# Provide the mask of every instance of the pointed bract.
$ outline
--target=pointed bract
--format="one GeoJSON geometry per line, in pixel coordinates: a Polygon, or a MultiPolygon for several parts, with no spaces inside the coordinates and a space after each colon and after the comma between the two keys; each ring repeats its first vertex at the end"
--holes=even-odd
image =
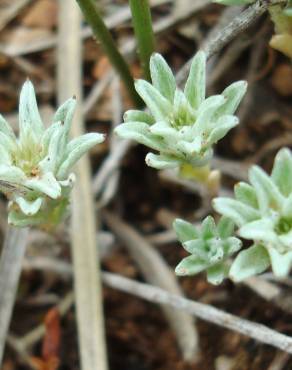
{"type": "Polygon", "coordinates": [[[160,54],[156,53],[151,56],[150,63],[150,70],[152,82],[154,87],[171,103],[173,102],[176,85],[175,79],[171,70],[166,62],[160,54]]]}

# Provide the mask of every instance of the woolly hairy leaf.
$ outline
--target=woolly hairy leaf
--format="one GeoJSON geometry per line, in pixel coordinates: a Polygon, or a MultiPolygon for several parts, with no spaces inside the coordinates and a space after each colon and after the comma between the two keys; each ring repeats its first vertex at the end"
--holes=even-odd
{"type": "Polygon", "coordinates": [[[230,278],[236,282],[241,281],[251,276],[256,275],[263,272],[269,267],[270,263],[270,259],[268,254],[265,248],[261,245],[255,245],[245,250],[241,251],[235,259],[231,267],[229,274],[230,278]]]}

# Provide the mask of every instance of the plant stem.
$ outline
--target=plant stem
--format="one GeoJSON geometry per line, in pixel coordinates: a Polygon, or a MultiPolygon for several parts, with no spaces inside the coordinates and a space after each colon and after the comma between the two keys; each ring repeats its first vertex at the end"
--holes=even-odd
{"type": "Polygon", "coordinates": [[[138,107],[143,106],[143,103],[139,96],[136,92],[134,85],[134,81],[127,64],[125,60],[119,51],[111,34],[103,21],[96,4],[95,4],[93,0],[76,0],[86,20],[91,27],[94,35],[101,44],[104,51],[107,55],[112,64],[115,68],[119,74],[126,87],[131,98],[134,104],[138,107]]]}
{"type": "MultiPolygon", "coordinates": [[[[78,336],[81,370],[107,370],[107,359],[105,341],[104,324],[98,250],[96,238],[96,224],[92,194],[89,159],[87,155],[82,158],[75,167],[75,172],[77,180],[72,192],[71,242],[73,263],[75,300],[78,332],[78,336]]],[[[76,94],[79,103],[75,112],[71,133],[73,137],[78,137],[85,132],[82,110],[82,52],[81,27],[81,13],[76,4],[72,4],[72,0],[59,0],[59,29],[58,64],[58,100],[60,104],[71,95],[76,94]]]]}
{"type": "Polygon", "coordinates": [[[154,35],[152,27],[151,13],[149,4],[149,0],[129,0],[130,4],[132,16],[132,21],[137,42],[140,59],[144,74],[144,77],[148,80],[150,80],[150,76],[149,63],[151,55],[155,48],[155,44],[154,35]]]}
{"type": "Polygon", "coordinates": [[[23,258],[26,248],[26,242],[29,228],[19,229],[12,227],[8,227],[5,239],[0,262],[0,366],[1,368],[5,344],[13,309],[22,267],[23,258]]]}

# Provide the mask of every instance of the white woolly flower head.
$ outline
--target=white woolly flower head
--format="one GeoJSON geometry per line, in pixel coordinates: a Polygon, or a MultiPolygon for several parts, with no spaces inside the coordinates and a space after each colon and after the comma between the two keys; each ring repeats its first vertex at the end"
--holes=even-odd
{"type": "Polygon", "coordinates": [[[239,81],[226,88],[221,94],[206,98],[206,54],[200,50],[194,57],[184,91],[177,88],[174,76],[167,63],[160,54],[153,54],[150,61],[150,68],[152,83],[142,80],[138,80],[135,85],[137,91],[144,101],[150,113],[134,110],[127,111],[124,116],[125,123],[118,126],[115,131],[120,137],[134,140],[155,150],[159,154],[149,153],[146,157],[146,163],[150,166],[158,169],[179,167],[185,164],[189,164],[195,167],[207,165],[212,155],[212,148],[215,143],[226,135],[229,130],[238,124],[238,118],[233,115],[246,91],[247,85],[245,81],[239,81]]]}
{"type": "Polygon", "coordinates": [[[90,133],[69,141],[69,132],[77,99],[71,98],[61,106],[54,115],[52,124],[46,129],[43,124],[38,109],[33,85],[30,81],[26,81],[21,90],[19,106],[19,137],[16,137],[12,129],[0,114],[0,189],[9,199],[9,209],[8,222],[16,226],[23,226],[44,224],[51,225],[58,223],[64,215],[69,201],[69,194],[74,182],[74,175],[71,171],[72,167],[85,152],[98,143],[104,141],[104,135],[96,133],[90,133]]]}
{"type": "Polygon", "coordinates": [[[214,201],[214,207],[217,212],[233,220],[238,227],[238,235],[243,238],[254,241],[254,245],[248,249],[239,253],[232,266],[230,273],[235,280],[241,280],[251,275],[263,272],[271,265],[275,275],[279,277],[287,276],[292,266],[292,153],[288,148],[282,148],[276,156],[272,172],[270,176],[257,166],[252,166],[249,173],[249,184],[242,182],[236,185],[234,191],[235,195],[235,199],[227,198],[216,198],[214,201]]]}
{"type": "Polygon", "coordinates": [[[180,219],[176,219],[173,225],[178,239],[182,244],[184,248],[190,255],[182,260],[175,269],[176,274],[181,276],[192,275],[196,274],[202,271],[206,271],[208,282],[218,286],[228,274],[230,267],[230,257],[235,253],[241,249],[242,245],[241,241],[237,238],[233,236],[234,230],[234,223],[228,218],[222,217],[216,226],[213,217],[209,216],[203,220],[200,231],[190,223],[180,219]]]}

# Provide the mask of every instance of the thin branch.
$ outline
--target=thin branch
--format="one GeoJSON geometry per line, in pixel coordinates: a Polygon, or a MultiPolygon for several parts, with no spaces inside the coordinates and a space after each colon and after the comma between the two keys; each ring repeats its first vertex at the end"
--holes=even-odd
{"type": "MultiPolygon", "coordinates": [[[[153,284],[162,288],[172,293],[179,295],[183,295],[181,289],[173,272],[160,255],[155,248],[154,248],[135,230],[116,216],[108,212],[102,212],[108,226],[112,229],[113,233],[121,240],[132,256],[146,280],[153,284]]],[[[185,359],[189,361],[194,361],[197,359],[199,350],[198,335],[193,319],[188,315],[164,306],[163,310],[165,315],[177,338],[179,346],[185,359]]]]}
{"type": "Polygon", "coordinates": [[[16,297],[19,279],[21,274],[23,257],[25,253],[28,230],[27,228],[23,229],[18,229],[10,226],[7,231],[2,252],[0,264],[0,365],[1,367],[6,339],[9,326],[16,297]]]}
{"type": "MultiPolygon", "coordinates": [[[[292,338],[278,332],[265,326],[236,316],[225,312],[207,304],[196,302],[168,292],[167,291],[149,284],[141,283],[135,281],[116,274],[106,272],[102,272],[102,280],[107,286],[139,297],[148,301],[171,306],[179,310],[183,310],[205,321],[213,323],[219,326],[224,327],[250,337],[263,343],[268,344],[285,351],[292,353],[292,338]]],[[[58,274],[63,274],[67,276],[73,273],[71,267],[67,262],[59,262],[60,266],[56,266],[56,260],[47,258],[43,259],[40,265],[37,258],[29,259],[26,265],[27,268],[34,268],[43,270],[53,271],[58,274]]]]}
{"type": "MultiPolygon", "coordinates": [[[[86,370],[92,369],[97,370],[107,370],[107,363],[104,334],[104,325],[100,276],[98,267],[99,261],[95,225],[95,218],[91,188],[90,168],[88,156],[81,159],[75,167],[77,180],[72,192],[72,210],[71,229],[72,251],[74,270],[74,285],[76,301],[79,346],[81,365],[81,369],[86,370]]],[[[82,101],[81,77],[82,65],[81,34],[81,14],[76,4],[70,0],[60,0],[59,38],[58,59],[58,99],[60,103],[74,94],[82,101]]],[[[78,137],[84,133],[84,125],[80,103],[75,113],[75,121],[72,126],[72,137],[78,137]]]]}
{"type": "MultiPolygon", "coordinates": [[[[49,35],[42,38],[33,40],[29,43],[24,43],[20,45],[13,45],[10,43],[1,44],[1,48],[6,55],[12,57],[38,52],[52,48],[56,47],[57,41],[57,37],[54,35],[49,34],[49,35]]],[[[119,10],[110,15],[105,17],[104,21],[108,29],[113,29],[118,26],[130,20],[131,18],[131,13],[129,7],[125,6],[121,6],[119,10]]],[[[91,37],[93,33],[90,27],[86,26],[81,31],[81,35],[82,39],[86,39],[91,37]]],[[[151,0],[151,8],[156,7],[170,2],[170,0],[151,0]]],[[[208,4],[212,0],[199,0],[204,1],[208,4]]]]}
{"type": "Polygon", "coordinates": [[[170,306],[177,309],[182,310],[203,320],[237,332],[269,345],[275,347],[292,354],[292,338],[267,327],[264,325],[247,320],[225,312],[210,305],[201,303],[187,299],[177,295],[169,293],[163,289],[146,284],[137,282],[133,280],[117,275],[110,273],[103,273],[102,277],[105,284],[111,287],[139,297],[148,301],[170,306]]]}
{"type": "Polygon", "coordinates": [[[31,1],[32,0],[16,0],[18,1],[7,2],[8,4],[6,7],[2,5],[1,7],[0,22],[0,31],[2,31],[11,20],[17,16],[22,9],[28,5],[31,1]]]}
{"type": "MultiPolygon", "coordinates": [[[[250,6],[239,15],[233,19],[231,23],[215,35],[207,44],[203,44],[202,48],[206,53],[208,58],[219,51],[238,35],[249,27],[266,12],[271,3],[270,1],[266,1],[258,0],[256,3],[250,6]]],[[[178,73],[176,77],[179,85],[185,80],[190,68],[192,60],[191,58],[181,69],[178,73]]],[[[279,0],[278,3],[283,1],[279,0]]]]}

